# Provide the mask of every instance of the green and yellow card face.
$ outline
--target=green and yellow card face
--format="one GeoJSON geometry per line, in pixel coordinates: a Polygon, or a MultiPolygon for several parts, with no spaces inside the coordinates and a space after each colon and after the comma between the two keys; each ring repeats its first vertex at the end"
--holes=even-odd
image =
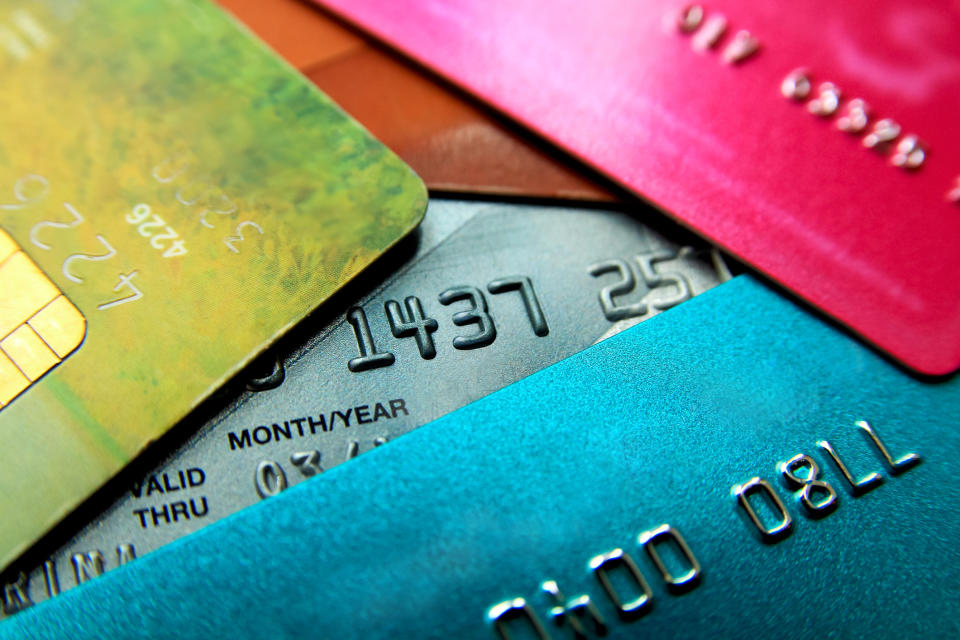
{"type": "Polygon", "coordinates": [[[0,290],[0,569],[237,370],[415,226],[427,205],[424,187],[410,169],[302,78],[212,4],[191,0],[0,0],[0,290]]]}

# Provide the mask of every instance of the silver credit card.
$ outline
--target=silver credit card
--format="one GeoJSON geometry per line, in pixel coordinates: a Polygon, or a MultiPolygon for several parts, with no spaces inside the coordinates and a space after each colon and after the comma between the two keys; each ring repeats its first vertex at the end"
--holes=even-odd
{"type": "Polygon", "coordinates": [[[668,226],[658,230],[629,215],[611,211],[433,199],[408,258],[382,282],[299,345],[251,376],[246,390],[215,417],[40,566],[20,575],[3,589],[3,609],[6,615],[63,591],[255,503],[484,396],[587,347],[602,337],[685,301],[730,277],[723,262],[711,248],[684,246],[685,235],[668,226]]]}

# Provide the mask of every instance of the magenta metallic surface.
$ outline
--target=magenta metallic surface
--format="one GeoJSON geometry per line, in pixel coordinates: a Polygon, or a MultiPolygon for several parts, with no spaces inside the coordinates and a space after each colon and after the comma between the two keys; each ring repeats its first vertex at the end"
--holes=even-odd
{"type": "MultiPolygon", "coordinates": [[[[741,0],[716,0],[704,4],[700,26],[685,33],[677,21],[685,3],[608,0],[325,0],[321,3],[446,76],[650,200],[805,298],[912,368],[938,375],[960,367],[960,146],[960,3],[954,0],[843,2],[819,0],[788,4],[741,0]],[[810,97],[801,101],[783,96],[783,79],[800,67],[809,71],[810,97]],[[867,128],[858,134],[841,130],[842,123],[856,97],[870,105],[867,128]],[[824,81],[842,90],[836,113],[825,116],[810,113],[824,81]],[[902,129],[891,144],[867,148],[864,140],[883,119],[893,119],[902,129]],[[910,152],[908,136],[916,135],[927,152],[908,153],[903,160],[921,165],[911,170],[894,165],[898,145],[910,152]],[[738,44],[747,52],[755,39],[758,49],[738,62],[729,62],[738,44]],[[727,26],[711,48],[709,36],[722,15],[727,26]]],[[[829,112],[831,95],[818,104],[829,112]]]]}

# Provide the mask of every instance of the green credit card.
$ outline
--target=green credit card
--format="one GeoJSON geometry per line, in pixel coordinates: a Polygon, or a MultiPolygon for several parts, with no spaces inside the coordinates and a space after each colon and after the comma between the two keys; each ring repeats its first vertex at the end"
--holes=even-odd
{"type": "Polygon", "coordinates": [[[0,1],[0,67],[4,105],[0,112],[0,520],[0,568],[4,567],[136,455],[257,354],[417,225],[427,204],[424,185],[406,165],[258,41],[209,2],[186,0],[0,1]]]}

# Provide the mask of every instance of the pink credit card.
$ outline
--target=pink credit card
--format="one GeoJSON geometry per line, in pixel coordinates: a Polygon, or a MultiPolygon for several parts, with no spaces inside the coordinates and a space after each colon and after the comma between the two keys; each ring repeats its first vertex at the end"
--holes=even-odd
{"type": "Polygon", "coordinates": [[[454,81],[663,208],[828,313],[910,367],[927,374],[945,374],[960,367],[960,39],[960,2],[951,0],[844,2],[816,0],[785,4],[752,0],[715,0],[699,5],[641,0],[321,0],[324,5],[454,81]]]}

